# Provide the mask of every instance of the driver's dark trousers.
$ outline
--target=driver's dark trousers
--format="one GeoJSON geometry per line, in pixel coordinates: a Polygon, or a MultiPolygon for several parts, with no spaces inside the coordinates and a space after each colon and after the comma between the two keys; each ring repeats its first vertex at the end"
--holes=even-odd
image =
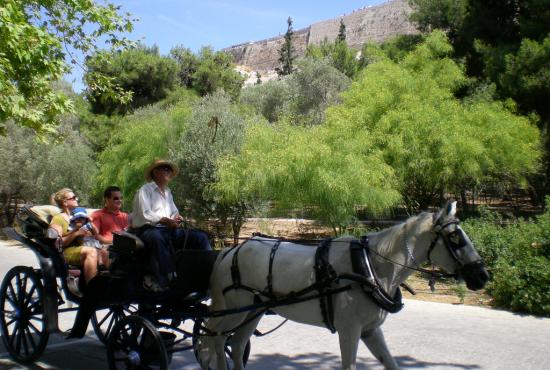
{"type": "Polygon", "coordinates": [[[171,280],[175,275],[175,251],[181,249],[211,250],[212,249],[206,233],[196,230],[189,230],[181,228],[171,229],[164,227],[144,227],[139,230],[138,235],[143,241],[148,249],[151,251],[150,266],[151,272],[155,277],[161,287],[166,288],[171,280]]]}

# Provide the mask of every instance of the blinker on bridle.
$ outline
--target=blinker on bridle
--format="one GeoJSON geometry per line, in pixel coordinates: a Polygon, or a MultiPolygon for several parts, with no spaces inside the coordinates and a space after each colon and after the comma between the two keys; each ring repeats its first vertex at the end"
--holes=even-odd
{"type": "Polygon", "coordinates": [[[438,220],[435,226],[436,228],[435,233],[436,237],[431,243],[428,249],[428,262],[433,265],[431,258],[431,253],[435,247],[440,237],[443,239],[445,246],[459,267],[463,267],[464,265],[457,256],[456,251],[466,246],[467,244],[462,231],[459,227],[456,227],[454,231],[448,232],[443,232],[447,227],[451,225],[456,225],[458,226],[459,222],[458,218],[453,218],[444,224],[440,225],[438,220]],[[453,235],[457,235],[456,239],[459,241],[452,240],[455,239],[453,235]]]}

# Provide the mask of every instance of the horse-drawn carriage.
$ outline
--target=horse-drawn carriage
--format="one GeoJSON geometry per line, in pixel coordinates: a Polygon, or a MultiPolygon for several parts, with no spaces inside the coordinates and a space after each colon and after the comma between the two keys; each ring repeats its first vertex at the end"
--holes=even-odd
{"type": "Polygon", "coordinates": [[[56,279],[61,279],[61,289],[68,299],[79,304],[77,316],[69,337],[83,337],[90,318],[98,338],[107,344],[107,355],[110,368],[167,368],[172,353],[192,348],[203,369],[208,369],[214,364],[218,370],[226,370],[230,358],[236,370],[243,370],[250,352],[250,338],[262,316],[269,310],[294,321],[325,327],[339,334],[343,369],[354,369],[358,343],[361,339],[377,359],[388,369],[400,368],[388,350],[380,327],[389,313],[399,311],[402,307],[399,287],[413,271],[420,271],[434,276],[440,273],[423,269],[422,264],[428,261],[447,270],[448,276],[463,277],[469,289],[481,289],[488,280],[488,275],[479,256],[455,217],[456,203],[450,203],[439,213],[424,213],[396,226],[369,235],[361,239],[345,238],[325,240],[316,248],[276,238],[256,237],[222,252],[180,251],[176,262],[178,278],[173,288],[163,294],[144,291],[141,284],[140,257],[143,246],[137,238],[127,234],[116,235],[112,249],[114,259],[110,271],[102,272],[90,282],[81,298],[71,292],[66,283],[71,271],[64,263],[54,241],[44,237],[45,222],[34,215],[31,209],[24,209],[21,234],[12,229],[4,229],[7,234],[32,249],[40,262],[40,270],[18,266],[9,271],[2,283],[0,298],[2,309],[0,327],[4,344],[14,359],[21,361],[31,361],[39,357],[46,345],[49,333],[56,331],[58,308],[62,301],[56,279]],[[185,330],[180,324],[188,319],[194,322],[192,330],[185,330]],[[107,309],[107,314],[101,317],[97,314],[99,309],[107,309]],[[204,303],[208,290],[211,300],[210,306],[204,303]]]}
{"type": "MultiPolygon", "coordinates": [[[[58,314],[70,311],[77,311],[76,319],[68,338],[78,338],[84,336],[89,322],[100,341],[106,345],[108,362],[111,369],[124,368],[167,368],[173,353],[188,350],[200,351],[202,322],[208,316],[208,308],[204,302],[207,297],[208,279],[218,252],[192,250],[178,251],[176,264],[181,273],[168,292],[156,293],[145,290],[142,285],[144,258],[143,243],[135,236],[125,232],[115,234],[110,252],[113,259],[111,268],[107,271],[101,271],[85,287],[80,268],[66,264],[56,244],[56,238],[49,238],[47,232],[50,216],[58,210],[50,206],[22,207],[18,215],[20,231],[5,227],[4,232],[11,238],[20,242],[33,251],[39,262],[39,268],[16,266],[7,272],[0,287],[0,331],[5,347],[13,359],[20,362],[32,362],[40,357],[47,345],[50,334],[58,332],[58,314]],[[66,301],[71,302],[74,307],[65,307],[66,301]]],[[[243,360],[248,360],[249,345],[243,360]]]]}

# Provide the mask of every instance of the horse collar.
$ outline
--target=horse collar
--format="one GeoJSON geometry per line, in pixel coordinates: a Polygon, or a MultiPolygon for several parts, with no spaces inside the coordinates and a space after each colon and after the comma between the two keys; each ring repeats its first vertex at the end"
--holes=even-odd
{"type": "Polygon", "coordinates": [[[352,241],[350,244],[350,254],[353,272],[365,278],[365,282],[360,285],[365,294],[370,298],[381,308],[391,313],[395,313],[401,310],[403,307],[401,291],[398,286],[392,298],[382,287],[372,263],[370,253],[367,236],[363,236],[360,241],[352,241]]]}

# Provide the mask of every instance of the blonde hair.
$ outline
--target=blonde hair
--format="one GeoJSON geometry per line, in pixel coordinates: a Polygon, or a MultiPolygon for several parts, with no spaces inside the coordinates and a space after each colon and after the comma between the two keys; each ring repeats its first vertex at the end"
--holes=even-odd
{"type": "Polygon", "coordinates": [[[52,195],[52,204],[56,204],[58,207],[62,208],[63,206],[63,202],[67,200],[65,196],[69,193],[74,193],[72,189],[68,188],[62,188],[52,195]]]}

